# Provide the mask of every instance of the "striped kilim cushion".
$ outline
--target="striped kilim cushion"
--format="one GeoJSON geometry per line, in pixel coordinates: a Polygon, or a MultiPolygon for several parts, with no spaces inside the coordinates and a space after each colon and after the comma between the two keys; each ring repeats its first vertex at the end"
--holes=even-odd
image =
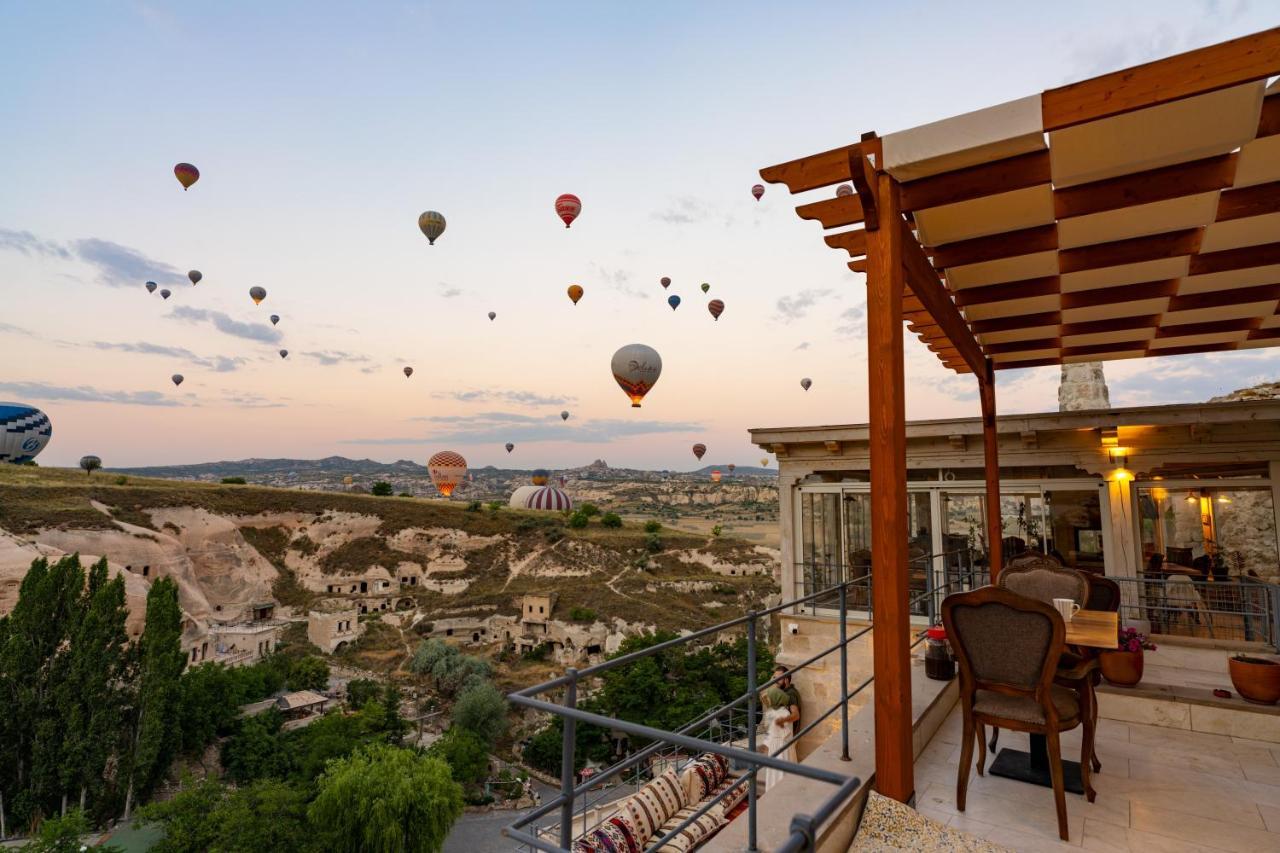
{"type": "Polygon", "coordinates": [[[572,847],[573,853],[640,853],[640,845],[636,840],[630,820],[624,816],[614,816],[599,827],[576,841],[572,847]]]}
{"type": "MultiPolygon", "coordinates": [[[[715,833],[725,822],[718,809],[713,809],[692,822],[688,826],[658,849],[658,853],[687,853],[715,833]]],[[[656,831],[653,842],[673,829],[697,811],[698,806],[691,806],[680,810],[670,817],[665,824],[656,831]]]]}
{"type": "Polygon", "coordinates": [[[656,830],[685,805],[684,792],[674,769],[669,769],[642,788],[625,803],[623,811],[630,819],[635,828],[637,842],[644,845],[653,837],[656,830]]]}
{"type": "Polygon", "coordinates": [[[726,778],[728,771],[727,759],[713,753],[704,753],[687,765],[681,777],[685,793],[685,801],[690,804],[700,802],[713,792],[726,778]]]}

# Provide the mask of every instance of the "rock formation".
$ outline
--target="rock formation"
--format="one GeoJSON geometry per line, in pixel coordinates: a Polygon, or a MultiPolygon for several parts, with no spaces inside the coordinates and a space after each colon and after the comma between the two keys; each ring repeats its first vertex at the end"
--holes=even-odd
{"type": "Polygon", "coordinates": [[[1070,411],[1100,409],[1107,409],[1111,407],[1102,364],[1097,362],[1086,363],[1062,364],[1058,395],[1060,411],[1070,411]]]}

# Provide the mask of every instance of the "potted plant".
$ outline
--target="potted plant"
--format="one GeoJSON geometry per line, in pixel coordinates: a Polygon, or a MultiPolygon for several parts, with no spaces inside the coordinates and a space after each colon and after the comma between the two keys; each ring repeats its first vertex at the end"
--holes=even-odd
{"type": "Polygon", "coordinates": [[[1270,659],[1242,654],[1236,654],[1229,659],[1229,671],[1233,685],[1242,698],[1251,703],[1273,705],[1280,701],[1280,662],[1270,659]]]}
{"type": "Polygon", "coordinates": [[[1133,687],[1141,681],[1144,664],[1144,650],[1155,650],[1156,646],[1145,635],[1134,628],[1123,628],[1118,632],[1118,649],[1100,652],[1099,662],[1102,675],[1110,683],[1118,686],[1133,687]]]}

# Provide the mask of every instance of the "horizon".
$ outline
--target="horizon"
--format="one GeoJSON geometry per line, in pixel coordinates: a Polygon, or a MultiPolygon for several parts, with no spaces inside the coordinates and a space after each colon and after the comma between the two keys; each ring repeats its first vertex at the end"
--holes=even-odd
{"type": "MultiPolygon", "coordinates": [[[[870,126],[883,134],[1271,26],[1262,5],[1179,2],[1141,10],[1100,3],[1050,9],[999,3],[1001,62],[974,62],[997,43],[985,15],[941,6],[904,65],[892,39],[848,50],[847,34],[871,27],[893,32],[911,26],[912,9],[828,8],[821,32],[769,5],[521,8],[395,4],[368,8],[232,5],[213,9],[12,7],[3,13],[0,66],[16,84],[0,94],[12,130],[0,173],[0,268],[8,298],[0,338],[15,358],[0,380],[0,399],[36,405],[53,419],[53,437],[39,462],[68,468],[91,452],[109,469],[187,465],[186,458],[321,458],[353,452],[421,464],[436,450],[456,449],[477,469],[504,461],[506,440],[527,468],[567,468],[584,455],[641,470],[684,470],[694,440],[730,462],[759,457],[746,429],[867,420],[863,279],[813,243],[819,226],[796,219],[784,188],[770,185],[758,203],[749,194],[761,166],[850,142],[870,126]],[[630,342],[646,342],[663,354],[664,375],[637,411],[609,376],[609,355],[630,342]],[[896,85],[867,88],[845,108],[842,83],[870,68],[894,68],[896,85]],[[554,215],[553,200],[566,191],[582,198],[583,212],[568,231],[554,215]],[[421,211],[441,211],[449,226],[432,247],[416,227],[421,211]],[[171,171],[178,161],[196,164],[202,178],[185,193],[171,171]],[[169,301],[142,289],[148,278],[174,290],[169,301]],[[718,321],[705,310],[711,297],[727,303],[718,321]],[[575,282],[587,292],[575,307],[564,291],[575,282]],[[268,289],[260,307],[249,302],[249,286],[268,289]],[[205,274],[194,288],[184,277],[189,268],[205,274]]],[[[1275,351],[1267,350],[1106,363],[1113,406],[1197,402],[1274,377],[1275,351]]],[[[979,411],[973,379],[947,372],[917,340],[907,337],[908,418],[971,417],[979,411]]],[[[997,391],[1002,414],[1056,410],[1057,367],[1002,371],[997,391]]]]}

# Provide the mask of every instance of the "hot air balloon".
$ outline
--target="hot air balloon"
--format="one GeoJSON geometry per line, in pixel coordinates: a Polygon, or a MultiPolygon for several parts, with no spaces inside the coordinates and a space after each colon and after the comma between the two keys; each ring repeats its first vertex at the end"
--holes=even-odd
{"type": "Polygon", "coordinates": [[[413,367],[409,366],[405,366],[403,369],[403,372],[406,378],[412,377],[414,371],[413,367]]]}
{"type": "Polygon", "coordinates": [[[661,286],[665,289],[669,287],[671,283],[671,279],[665,276],[660,279],[661,286]]]}
{"type": "Polygon", "coordinates": [[[705,444],[697,443],[692,446],[692,452],[698,460],[701,460],[705,454],[707,449],[705,444]]]}
{"type": "Polygon", "coordinates": [[[736,464],[732,463],[727,465],[727,469],[730,475],[732,475],[736,468],[736,464]]]}
{"type": "Polygon", "coordinates": [[[508,453],[512,452],[515,446],[513,443],[509,442],[505,444],[505,448],[508,453]]]}
{"type": "Polygon", "coordinates": [[[348,476],[344,476],[343,481],[344,485],[348,487],[348,488],[353,485],[354,479],[351,475],[346,475],[348,476]]]}
{"type": "Polygon", "coordinates": [[[280,349],[279,352],[280,357],[283,359],[287,358],[288,354],[288,349],[280,349]]]}
{"type": "Polygon", "coordinates": [[[751,193],[758,202],[763,195],[765,190],[762,184],[754,184],[751,189],[751,193]]]}
{"type": "Polygon", "coordinates": [[[630,399],[632,407],[639,408],[642,400],[657,382],[661,374],[662,364],[661,358],[657,351],[646,345],[636,343],[624,346],[615,352],[611,361],[611,369],[615,380],[630,399]]]}
{"type": "Polygon", "coordinates": [[[716,321],[723,312],[725,307],[724,302],[718,299],[713,299],[708,304],[708,310],[716,321]]]}
{"type": "Polygon", "coordinates": [[[563,410],[560,414],[562,421],[566,421],[570,418],[570,413],[566,410],[563,410]]]}
{"type": "Polygon", "coordinates": [[[836,190],[836,197],[839,198],[850,196],[854,194],[854,190],[852,186],[848,184],[840,184],[836,190]]]}
{"type": "Polygon", "coordinates": [[[574,284],[568,287],[567,293],[573,304],[577,304],[584,294],[583,288],[580,285],[574,284]]]}
{"type": "Polygon", "coordinates": [[[710,289],[710,284],[704,281],[700,286],[703,293],[707,293],[710,289]]]}
{"type": "Polygon", "coordinates": [[[765,457],[760,460],[761,467],[767,467],[769,463],[768,457],[765,457]]]}
{"type": "Polygon", "coordinates": [[[582,207],[580,199],[575,195],[566,193],[559,196],[555,201],[555,212],[565,223],[566,228],[569,228],[572,222],[576,219],[580,212],[582,207]]]}
{"type": "Polygon", "coordinates": [[[203,276],[201,272],[197,270],[192,270],[188,272],[188,279],[192,282],[193,286],[197,284],[202,280],[203,276]]]}
{"type": "Polygon", "coordinates": [[[182,185],[185,191],[199,179],[200,175],[198,170],[194,165],[187,163],[177,163],[174,168],[174,174],[182,185]]]}
{"type": "Polygon", "coordinates": [[[160,294],[165,301],[170,297],[171,293],[170,289],[160,289],[160,294]]]}
{"type": "Polygon", "coordinates": [[[545,485],[538,488],[526,497],[524,506],[528,509],[555,511],[567,511],[573,508],[573,502],[565,492],[555,486],[545,485]]]}
{"type": "Polygon", "coordinates": [[[546,484],[549,478],[549,472],[544,469],[536,469],[532,472],[531,479],[531,483],[536,486],[541,486],[546,484]]]}
{"type": "Polygon", "coordinates": [[[427,465],[432,482],[443,496],[449,497],[467,473],[467,464],[465,460],[460,454],[450,451],[441,451],[430,457],[427,465]]]}
{"type": "Polygon", "coordinates": [[[674,294],[669,296],[667,301],[674,312],[677,309],[681,301],[680,297],[674,294]]]}
{"type": "Polygon", "coordinates": [[[446,221],[444,216],[438,212],[429,210],[422,213],[419,218],[418,223],[421,231],[427,238],[430,245],[434,245],[435,240],[441,236],[446,227],[446,221]]]}
{"type": "Polygon", "coordinates": [[[712,471],[710,475],[711,482],[719,483],[722,478],[722,474],[718,469],[712,471]]]}
{"type": "Polygon", "coordinates": [[[806,391],[810,388],[812,384],[812,380],[808,377],[804,377],[800,382],[801,387],[806,391]]]}
{"type": "Polygon", "coordinates": [[[23,463],[33,460],[44,448],[50,440],[52,432],[50,419],[44,412],[30,405],[10,402],[0,402],[0,462],[23,463]]]}
{"type": "Polygon", "coordinates": [[[102,461],[97,455],[84,455],[79,461],[79,467],[86,471],[87,476],[91,476],[92,472],[102,467],[102,461]]]}
{"type": "Polygon", "coordinates": [[[256,305],[260,304],[267,297],[267,293],[265,289],[259,286],[257,286],[250,288],[249,295],[256,305]]]}
{"type": "Polygon", "coordinates": [[[517,488],[510,497],[508,504],[511,508],[522,509],[526,509],[526,502],[529,496],[538,490],[539,486],[526,484],[517,488]]]}
{"type": "Polygon", "coordinates": [[[154,293],[157,288],[156,282],[152,281],[148,281],[144,284],[146,288],[149,293],[154,293]]]}
{"type": "Polygon", "coordinates": [[[269,318],[273,326],[278,324],[280,319],[279,315],[273,314],[269,318]]]}
{"type": "Polygon", "coordinates": [[[172,383],[176,386],[180,386],[184,380],[184,376],[180,374],[175,374],[171,376],[172,383]]]}
{"type": "Polygon", "coordinates": [[[487,316],[491,321],[495,320],[496,316],[496,312],[490,311],[487,316]]]}

